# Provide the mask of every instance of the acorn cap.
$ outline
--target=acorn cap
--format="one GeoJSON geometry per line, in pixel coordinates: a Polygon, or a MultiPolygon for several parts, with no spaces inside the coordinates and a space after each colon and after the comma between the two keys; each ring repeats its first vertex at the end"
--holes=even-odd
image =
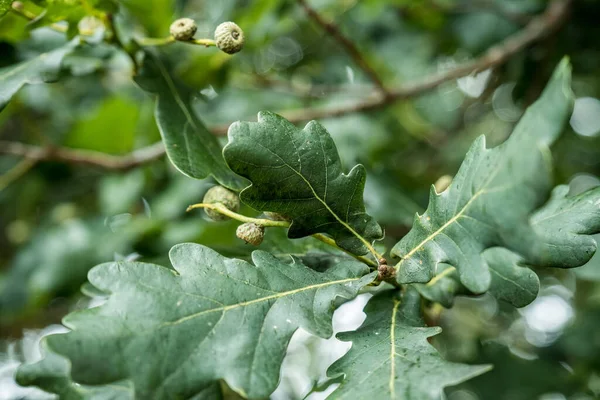
{"type": "Polygon", "coordinates": [[[171,24],[170,29],[170,33],[176,40],[181,41],[186,41],[191,40],[194,36],[197,30],[197,26],[194,20],[189,18],[181,18],[176,20],[171,24]]]}
{"type": "Polygon", "coordinates": [[[244,34],[241,28],[236,24],[232,22],[223,22],[215,29],[214,39],[218,48],[224,52],[229,54],[233,54],[239,52],[243,48],[245,39],[244,38],[244,34]]]}
{"type": "Polygon", "coordinates": [[[263,240],[265,231],[264,226],[253,223],[245,223],[237,227],[236,236],[241,239],[250,244],[257,246],[261,244],[263,240]]]}

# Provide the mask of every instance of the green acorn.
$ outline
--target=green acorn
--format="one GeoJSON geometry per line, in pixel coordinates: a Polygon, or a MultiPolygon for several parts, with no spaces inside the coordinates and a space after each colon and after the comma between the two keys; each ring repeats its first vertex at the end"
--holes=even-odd
{"type": "Polygon", "coordinates": [[[250,244],[257,246],[261,244],[263,240],[265,231],[264,226],[253,223],[245,223],[237,227],[236,236],[241,239],[250,244]]]}
{"type": "MultiPolygon", "coordinates": [[[[203,199],[203,203],[209,204],[220,203],[233,212],[237,212],[240,207],[240,201],[237,194],[221,186],[214,186],[207,191],[203,199]]],[[[205,208],[205,211],[209,218],[216,221],[224,221],[230,218],[212,209],[205,208]]]]}
{"type": "Polygon", "coordinates": [[[194,20],[187,18],[181,18],[176,20],[171,24],[170,29],[170,33],[176,40],[181,41],[186,41],[191,40],[194,36],[197,30],[197,26],[194,20]]]}
{"type": "Polygon", "coordinates": [[[218,48],[225,53],[232,54],[239,52],[243,48],[245,39],[244,38],[244,34],[241,28],[236,24],[232,22],[223,22],[215,29],[214,39],[218,48]]]}

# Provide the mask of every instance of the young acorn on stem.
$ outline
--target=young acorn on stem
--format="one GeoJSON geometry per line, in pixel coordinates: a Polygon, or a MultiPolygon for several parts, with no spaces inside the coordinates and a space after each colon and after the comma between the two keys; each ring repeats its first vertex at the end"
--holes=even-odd
{"type": "MultiPolygon", "coordinates": [[[[221,204],[231,211],[236,212],[240,209],[240,201],[237,194],[221,186],[212,186],[206,193],[203,199],[203,203],[212,204],[217,203],[221,204]]],[[[215,221],[224,221],[229,219],[229,217],[211,209],[205,208],[204,210],[208,217],[215,221]]]]}
{"type": "Polygon", "coordinates": [[[264,226],[257,224],[249,222],[250,223],[245,223],[239,226],[236,231],[236,236],[241,239],[250,244],[257,246],[261,244],[264,238],[264,234],[265,230],[264,226]]]}
{"type": "Polygon", "coordinates": [[[194,36],[197,30],[197,26],[194,20],[189,18],[181,18],[174,21],[170,26],[170,33],[176,41],[187,41],[191,40],[194,36]]]}
{"type": "Polygon", "coordinates": [[[217,26],[215,31],[214,38],[217,47],[222,51],[229,54],[233,54],[239,52],[243,48],[245,40],[243,31],[238,25],[233,22],[224,22],[217,26]]]}

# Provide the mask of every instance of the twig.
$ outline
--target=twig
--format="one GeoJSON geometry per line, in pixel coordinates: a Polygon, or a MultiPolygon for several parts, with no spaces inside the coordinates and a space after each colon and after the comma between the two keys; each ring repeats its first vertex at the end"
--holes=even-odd
{"type": "Polygon", "coordinates": [[[384,97],[388,95],[388,91],[382,81],[372,67],[368,63],[354,44],[353,41],[346,37],[334,23],[326,21],[321,15],[308,4],[306,0],[297,0],[299,4],[303,7],[308,16],[320,26],[336,40],[345,50],[359,67],[364,71],[380,90],[384,97]]]}
{"type": "MultiPolygon", "coordinates": [[[[434,74],[412,84],[406,85],[391,91],[388,96],[382,95],[376,95],[354,104],[342,106],[335,108],[308,108],[281,112],[280,114],[295,123],[316,119],[331,118],[353,113],[369,111],[383,107],[400,100],[422,94],[436,88],[446,82],[501,65],[536,41],[544,38],[558,28],[566,17],[572,0],[553,0],[543,14],[532,19],[528,25],[520,31],[509,37],[499,44],[491,48],[481,56],[473,60],[458,65],[450,70],[434,74]]],[[[218,127],[217,133],[222,133],[222,127],[218,127]]]]}
{"type": "Polygon", "coordinates": [[[136,39],[137,43],[142,46],[159,46],[168,45],[177,42],[190,44],[203,46],[207,47],[216,46],[215,40],[211,39],[199,39],[181,40],[177,41],[173,36],[162,38],[140,38],[136,39]]]}
{"type": "Polygon", "coordinates": [[[127,170],[157,159],[163,156],[165,152],[164,146],[161,141],[151,145],[121,156],[108,154],[95,151],[73,149],[61,147],[43,147],[30,145],[14,142],[0,141],[0,154],[5,154],[25,157],[27,159],[37,161],[59,161],[77,164],[100,167],[113,170],[127,170]]]}
{"type": "Polygon", "coordinates": [[[37,164],[37,160],[25,158],[4,174],[0,176],[0,191],[4,190],[8,186],[13,182],[22,176],[37,164]]]}
{"type": "MultiPolygon", "coordinates": [[[[309,108],[286,111],[278,113],[294,123],[298,123],[310,120],[336,117],[348,114],[373,110],[389,105],[396,101],[419,95],[431,90],[446,82],[501,65],[514,55],[518,53],[533,43],[545,37],[557,29],[567,14],[571,0],[554,0],[542,15],[533,19],[523,30],[509,37],[505,41],[489,50],[479,58],[459,65],[451,70],[431,75],[418,82],[404,86],[390,92],[390,96],[375,95],[352,105],[335,108],[309,108]]],[[[18,155],[39,160],[49,160],[69,162],[101,167],[109,169],[128,169],[159,158],[164,154],[165,150],[161,143],[156,143],[123,156],[114,156],[92,151],[57,148],[50,149],[13,142],[0,142],[0,154],[7,154],[18,155]]],[[[216,135],[223,135],[227,133],[229,124],[211,127],[211,132],[216,135]]]]}

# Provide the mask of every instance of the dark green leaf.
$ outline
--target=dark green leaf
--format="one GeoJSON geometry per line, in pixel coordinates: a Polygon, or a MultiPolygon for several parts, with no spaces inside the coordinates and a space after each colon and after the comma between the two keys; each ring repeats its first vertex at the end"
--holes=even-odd
{"type": "Polygon", "coordinates": [[[386,291],[372,298],[365,309],[368,318],[356,332],[347,332],[336,335],[341,340],[352,341],[352,348],[347,354],[331,366],[328,372],[329,377],[345,373],[345,382],[329,397],[333,399],[393,399],[414,400],[439,399],[442,395],[444,387],[457,384],[490,370],[490,366],[472,366],[445,361],[428,342],[428,338],[441,332],[439,327],[427,328],[421,319],[419,295],[410,289],[401,300],[395,291],[386,291]]]}
{"type": "Polygon", "coordinates": [[[39,55],[29,60],[0,69],[0,111],[4,108],[14,95],[26,84],[36,84],[52,82],[58,80],[63,58],[75,49],[78,41],[72,41],[57,49],[39,55]]]}
{"type": "Polygon", "coordinates": [[[210,133],[203,123],[195,114],[191,106],[192,96],[192,91],[176,83],[164,62],[158,57],[147,53],[144,62],[143,68],[135,79],[142,89],[155,94],[157,98],[155,117],[169,158],[175,167],[184,174],[193,178],[202,179],[212,175],[223,185],[233,189],[241,189],[244,185],[243,179],[235,175],[227,166],[223,158],[220,145],[215,136],[210,133]]]}
{"type": "MultiPolygon", "coordinates": [[[[325,273],[315,272],[297,261],[291,264],[283,263],[268,253],[256,250],[252,256],[255,266],[244,261],[226,258],[203,246],[194,244],[182,244],[173,247],[169,255],[177,272],[156,265],[132,262],[119,262],[104,264],[93,269],[89,275],[90,282],[101,291],[112,293],[108,301],[101,307],[71,314],[63,322],[74,331],[65,334],[47,337],[48,347],[55,353],[66,356],[72,364],[72,379],[78,383],[95,385],[127,380],[134,383],[136,399],[188,398],[207,388],[219,379],[224,379],[232,389],[251,398],[264,398],[274,390],[278,381],[280,368],[288,342],[297,328],[301,327],[320,337],[332,335],[331,319],[336,298],[353,298],[361,288],[375,278],[363,264],[353,261],[342,262],[325,273]]],[[[28,369],[31,383],[48,378],[46,370],[36,370],[33,366],[28,369]]]]}
{"type": "Polygon", "coordinates": [[[522,307],[532,302],[537,296],[539,290],[540,284],[538,276],[530,269],[525,266],[521,265],[523,261],[520,256],[504,248],[494,248],[484,251],[484,258],[493,274],[489,291],[497,298],[508,302],[517,307],[522,307]]]}
{"type": "Polygon", "coordinates": [[[58,394],[61,399],[76,400],[128,400],[134,398],[134,393],[132,385],[127,382],[121,382],[100,386],[89,386],[76,384],[70,378],[70,372],[71,368],[68,359],[57,354],[49,350],[45,339],[42,339],[41,344],[42,351],[45,356],[43,360],[35,364],[21,366],[16,377],[18,383],[24,386],[35,385],[48,392],[58,394]],[[40,374],[44,375],[44,378],[39,378],[40,374]]]}
{"type": "Polygon", "coordinates": [[[367,252],[365,241],[369,243],[382,237],[382,230],[378,223],[364,211],[363,193],[366,177],[363,165],[356,165],[347,175],[343,173],[336,147],[328,133],[320,124],[314,121],[307,124],[304,129],[300,129],[278,115],[268,112],[261,112],[258,116],[258,122],[237,122],[229,128],[229,142],[223,152],[229,166],[237,173],[249,179],[253,183],[240,193],[241,200],[256,210],[276,212],[286,216],[293,220],[288,232],[289,238],[298,238],[317,233],[326,233],[332,236],[338,245],[356,254],[363,254],[367,252]]]}
{"type": "Polygon", "coordinates": [[[462,283],[473,293],[482,293],[490,287],[491,275],[482,253],[487,247],[502,246],[532,258],[539,249],[533,229],[528,222],[530,215],[544,199],[551,185],[551,169],[548,146],[554,142],[561,132],[571,110],[573,100],[570,88],[570,64],[565,58],[557,68],[550,82],[539,100],[529,108],[508,140],[496,148],[485,149],[485,137],[479,137],[472,146],[449,188],[439,195],[432,187],[429,207],[423,215],[416,217],[411,231],[393,248],[392,253],[403,258],[398,265],[398,282],[428,282],[436,273],[436,266],[440,263],[447,263],[456,267],[462,283]]]}
{"type": "MultiPolygon", "coordinates": [[[[492,274],[489,292],[497,298],[508,302],[517,307],[522,307],[532,302],[537,296],[540,284],[537,275],[530,269],[522,265],[523,259],[515,253],[503,248],[490,248],[483,252],[483,257],[492,274]]],[[[461,294],[469,294],[468,290],[461,284],[456,269],[446,264],[438,264],[438,274],[429,282],[425,284],[413,284],[421,295],[431,301],[437,302],[449,309],[454,303],[455,296],[461,294]]]]}
{"type": "Polygon", "coordinates": [[[536,265],[565,268],[581,266],[590,260],[596,250],[596,242],[591,234],[600,233],[600,187],[593,188],[575,196],[568,196],[569,188],[566,184],[555,188],[548,203],[533,215],[531,222],[543,244],[543,248],[535,260],[536,265]]]}

